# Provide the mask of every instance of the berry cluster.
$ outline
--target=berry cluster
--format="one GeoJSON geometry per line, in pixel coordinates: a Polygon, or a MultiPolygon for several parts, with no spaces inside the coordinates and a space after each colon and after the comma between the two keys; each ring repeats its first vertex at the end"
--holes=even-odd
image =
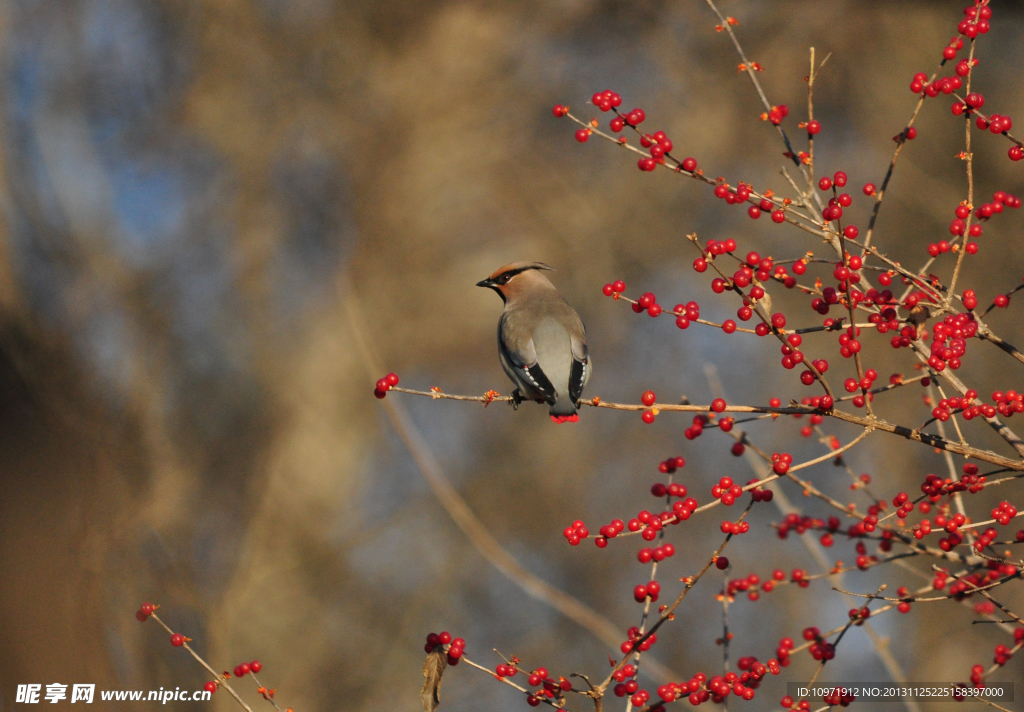
{"type": "Polygon", "coordinates": [[[447,653],[447,663],[450,665],[457,665],[465,650],[465,640],[462,638],[453,638],[450,633],[445,630],[440,633],[431,633],[427,635],[424,647],[425,652],[430,653],[439,648],[447,653]]]}
{"type": "Polygon", "coordinates": [[[257,660],[249,662],[243,662],[234,668],[234,674],[236,678],[241,678],[251,673],[259,673],[262,669],[262,664],[257,660]]]}
{"type": "Polygon", "coordinates": [[[145,601],[136,613],[136,617],[139,622],[146,622],[158,607],[151,603],[145,601]]]}
{"type": "Polygon", "coordinates": [[[743,491],[742,487],[733,482],[732,478],[725,476],[720,479],[718,483],[711,488],[711,493],[714,498],[720,499],[723,505],[730,506],[735,503],[736,499],[741,495],[743,491]]]}
{"type": "Polygon", "coordinates": [[[572,690],[571,683],[562,676],[558,680],[552,679],[545,668],[541,667],[534,670],[528,677],[528,684],[532,687],[538,687],[542,688],[527,695],[527,702],[530,706],[537,707],[543,699],[553,700],[562,698],[564,692],[572,690]]]}
{"type": "Polygon", "coordinates": [[[391,388],[398,385],[399,381],[399,377],[394,373],[388,373],[386,376],[378,380],[375,385],[374,395],[379,399],[383,399],[391,388]]]}
{"type": "Polygon", "coordinates": [[[1015,506],[1004,500],[995,508],[991,512],[992,517],[996,520],[999,525],[1004,526],[1009,525],[1011,519],[1017,516],[1018,512],[1015,506]]]}

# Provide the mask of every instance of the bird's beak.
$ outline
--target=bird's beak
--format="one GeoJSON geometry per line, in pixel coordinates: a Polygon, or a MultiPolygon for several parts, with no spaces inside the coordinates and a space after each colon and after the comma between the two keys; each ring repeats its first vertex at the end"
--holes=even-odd
{"type": "Polygon", "coordinates": [[[495,283],[488,278],[480,281],[475,286],[482,287],[493,287],[495,283]]]}

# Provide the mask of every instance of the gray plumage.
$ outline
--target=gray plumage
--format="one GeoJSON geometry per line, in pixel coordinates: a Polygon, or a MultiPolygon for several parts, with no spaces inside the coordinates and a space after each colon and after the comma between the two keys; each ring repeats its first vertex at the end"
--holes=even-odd
{"type": "Polygon", "coordinates": [[[516,387],[513,396],[517,402],[526,399],[548,403],[550,416],[557,422],[576,421],[579,401],[592,370],[588,352],[585,327],[578,314],[561,296],[550,281],[538,270],[550,270],[546,264],[534,262],[519,262],[503,267],[477,285],[494,289],[504,299],[505,307],[498,324],[499,359],[503,368],[516,387]]]}

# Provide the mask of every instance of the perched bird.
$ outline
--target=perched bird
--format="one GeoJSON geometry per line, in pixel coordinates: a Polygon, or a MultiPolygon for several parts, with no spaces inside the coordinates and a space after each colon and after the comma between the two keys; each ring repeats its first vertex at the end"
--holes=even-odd
{"type": "Polygon", "coordinates": [[[491,288],[497,292],[505,304],[498,326],[499,359],[503,368],[516,387],[512,395],[516,406],[525,399],[548,403],[551,419],[557,423],[578,421],[577,407],[592,369],[589,359],[585,327],[578,314],[562,297],[541,270],[553,270],[542,262],[516,262],[500,268],[476,286],[491,288]]]}

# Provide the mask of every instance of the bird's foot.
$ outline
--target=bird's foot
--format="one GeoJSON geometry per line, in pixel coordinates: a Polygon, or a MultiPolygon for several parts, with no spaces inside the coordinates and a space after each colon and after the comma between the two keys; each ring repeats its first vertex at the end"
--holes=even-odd
{"type": "Polygon", "coordinates": [[[519,406],[523,401],[523,397],[519,389],[517,388],[511,392],[512,404],[513,410],[517,410],[519,406]]]}

